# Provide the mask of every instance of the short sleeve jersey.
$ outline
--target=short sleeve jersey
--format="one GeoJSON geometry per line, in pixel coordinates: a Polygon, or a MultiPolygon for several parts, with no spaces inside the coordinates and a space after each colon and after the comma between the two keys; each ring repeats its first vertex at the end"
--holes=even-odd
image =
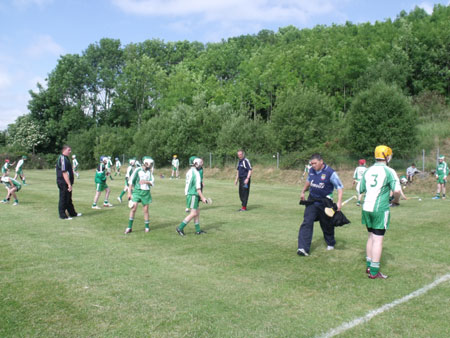
{"type": "Polygon", "coordinates": [[[10,166],[10,164],[6,162],[5,163],[2,167],[2,173],[6,173],[7,169],[8,170],[10,166]]]}
{"type": "Polygon", "coordinates": [[[24,160],[22,159],[20,160],[19,160],[16,166],[15,171],[17,171],[21,170],[24,163],[24,160]]]}
{"type": "Polygon", "coordinates": [[[172,166],[178,168],[179,166],[179,160],[177,159],[173,159],[172,162],[172,166]]]}
{"type": "Polygon", "coordinates": [[[153,184],[154,182],[154,178],[151,172],[151,170],[145,170],[142,168],[137,168],[133,173],[130,179],[130,181],[132,184],[135,190],[150,190],[150,185],[148,184],[140,184],[141,179],[142,180],[149,181],[153,184]]]}
{"type": "Polygon", "coordinates": [[[436,168],[436,175],[437,175],[441,178],[448,176],[449,170],[449,169],[446,162],[444,161],[440,163],[439,163],[436,168]]]}
{"type": "Polygon", "coordinates": [[[186,176],[185,195],[194,195],[198,196],[198,194],[197,189],[201,189],[201,179],[199,171],[194,167],[193,167],[187,172],[186,176]]]}
{"type": "Polygon", "coordinates": [[[97,168],[95,178],[95,183],[105,183],[106,181],[106,165],[102,162],[100,162],[97,168]]]}
{"type": "Polygon", "coordinates": [[[367,169],[365,166],[359,166],[355,169],[353,177],[357,182],[360,182],[364,173],[367,169]]]}
{"type": "Polygon", "coordinates": [[[116,168],[119,169],[121,167],[121,163],[118,159],[115,163],[116,168]]]}
{"type": "Polygon", "coordinates": [[[129,165],[127,169],[125,177],[128,178],[130,178],[133,172],[134,168],[134,166],[130,165],[129,165]]]}
{"type": "Polygon", "coordinates": [[[21,187],[21,184],[17,181],[14,179],[7,176],[3,176],[1,179],[1,181],[6,187],[10,188],[12,187],[11,183],[12,181],[13,185],[19,188],[21,187]]]}
{"type": "Polygon", "coordinates": [[[389,210],[389,199],[391,191],[398,191],[401,189],[398,177],[395,171],[384,163],[377,163],[366,170],[361,181],[360,188],[360,193],[365,193],[365,197],[363,206],[363,210],[369,212],[383,212],[389,210]]]}

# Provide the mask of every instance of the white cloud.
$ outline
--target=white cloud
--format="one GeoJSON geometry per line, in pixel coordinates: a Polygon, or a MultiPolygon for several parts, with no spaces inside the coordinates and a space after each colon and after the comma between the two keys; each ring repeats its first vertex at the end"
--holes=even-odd
{"type": "Polygon", "coordinates": [[[242,21],[272,22],[289,20],[291,21],[305,23],[313,16],[332,13],[336,11],[336,5],[340,2],[336,0],[319,0],[315,1],[307,0],[249,0],[245,1],[239,0],[193,0],[189,1],[181,0],[112,0],[114,4],[127,13],[138,15],[153,16],[164,16],[176,18],[182,18],[194,15],[198,15],[200,19],[208,22],[217,21],[237,22],[242,21]]]}
{"type": "Polygon", "coordinates": [[[5,90],[3,89],[9,88],[12,83],[11,79],[7,72],[0,69],[0,90],[5,90]]]}
{"type": "Polygon", "coordinates": [[[39,57],[43,55],[49,54],[58,56],[64,53],[64,49],[60,45],[55,42],[51,36],[47,35],[42,35],[37,37],[36,41],[32,43],[32,44],[27,50],[27,54],[33,57],[39,57]]]}
{"type": "Polygon", "coordinates": [[[430,16],[433,12],[434,5],[431,3],[427,2],[423,2],[417,5],[418,7],[424,9],[430,16]]]}

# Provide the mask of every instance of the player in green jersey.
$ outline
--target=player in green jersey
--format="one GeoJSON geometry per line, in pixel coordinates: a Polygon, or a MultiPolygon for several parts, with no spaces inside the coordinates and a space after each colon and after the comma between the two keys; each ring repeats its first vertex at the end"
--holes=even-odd
{"type": "Polygon", "coordinates": [[[96,188],[96,192],[92,206],[92,209],[101,209],[97,204],[98,200],[102,191],[105,191],[105,199],[103,205],[105,207],[112,207],[113,205],[108,202],[110,191],[109,187],[106,183],[107,175],[107,170],[106,166],[108,159],[106,156],[101,156],[99,164],[97,168],[95,178],[96,188]]]}
{"type": "Polygon", "coordinates": [[[10,177],[9,176],[9,169],[7,169],[1,178],[1,184],[2,182],[5,186],[7,190],[7,194],[4,200],[0,201],[2,203],[8,203],[11,197],[13,197],[14,201],[13,206],[18,205],[19,202],[17,198],[16,192],[20,191],[21,187],[21,184],[16,180],[10,177]]]}
{"type": "Polygon", "coordinates": [[[107,156],[106,159],[107,157],[106,168],[106,175],[108,178],[109,176],[112,181],[113,179],[111,174],[112,170],[113,164],[111,160],[111,156],[107,156]]]}
{"type": "Polygon", "coordinates": [[[125,184],[124,188],[121,193],[117,198],[120,204],[121,202],[122,204],[122,198],[125,193],[128,192],[129,183],[129,179],[132,175],[135,169],[135,162],[136,162],[135,158],[131,158],[133,159],[129,159],[129,165],[126,172],[125,179],[125,184]]]}
{"type": "Polygon", "coordinates": [[[15,162],[12,163],[11,164],[9,159],[5,159],[5,162],[2,167],[2,175],[5,175],[6,173],[9,169],[9,168],[15,164],[15,162]]]}
{"type": "Polygon", "coordinates": [[[380,278],[384,279],[388,277],[380,272],[380,264],[383,242],[385,231],[389,228],[390,216],[389,206],[390,206],[389,198],[392,190],[394,198],[392,202],[398,204],[401,192],[401,186],[397,175],[395,171],[387,166],[392,157],[392,149],[386,146],[382,145],[376,147],[375,152],[376,163],[365,171],[361,181],[359,193],[365,193],[362,214],[362,224],[366,225],[368,232],[368,240],[366,246],[366,272],[369,278],[373,279],[380,278]]]}
{"type": "Polygon", "coordinates": [[[139,201],[143,206],[145,229],[146,233],[150,231],[149,224],[149,205],[152,201],[150,189],[154,184],[154,177],[152,171],[154,164],[154,160],[148,156],[142,158],[142,167],[136,169],[133,173],[129,180],[128,198],[133,202],[133,206],[130,211],[129,218],[129,224],[125,231],[125,234],[131,233],[135,214],[139,201]]]}
{"type": "Polygon", "coordinates": [[[185,236],[184,229],[191,220],[194,219],[196,234],[199,235],[206,233],[205,231],[201,230],[200,225],[200,216],[199,203],[200,199],[203,203],[206,203],[206,200],[201,191],[202,186],[201,177],[198,169],[203,167],[203,161],[201,158],[191,157],[189,160],[191,167],[189,171],[187,172],[186,177],[185,193],[186,197],[186,207],[190,209],[190,212],[176,229],[177,233],[181,236],[185,236]]]}
{"type": "Polygon", "coordinates": [[[443,160],[446,158],[442,155],[440,156],[439,157],[439,162],[436,168],[436,172],[437,186],[437,191],[436,195],[431,199],[440,199],[440,193],[442,190],[442,199],[446,199],[446,185],[447,177],[449,173],[449,169],[447,163],[443,160]]]}

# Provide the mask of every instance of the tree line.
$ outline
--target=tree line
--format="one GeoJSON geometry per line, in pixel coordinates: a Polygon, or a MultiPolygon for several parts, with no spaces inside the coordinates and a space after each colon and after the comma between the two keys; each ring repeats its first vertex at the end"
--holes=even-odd
{"type": "Polygon", "coordinates": [[[371,155],[375,144],[388,143],[398,156],[407,157],[417,146],[417,126],[421,119],[433,114],[424,102],[431,98],[447,104],[450,94],[450,6],[436,5],[431,16],[419,7],[408,13],[403,11],[393,20],[372,23],[317,26],[311,29],[299,29],[293,26],[281,28],[277,31],[263,30],[256,34],[233,37],[214,44],[184,41],[166,42],[156,39],[122,46],[120,40],[105,38],[88,46],[81,54],[63,54],[46,80],[46,86],[39,84],[37,91],[30,91],[29,112],[19,118],[1,135],[0,140],[7,151],[12,149],[44,154],[58,153],[63,143],[70,143],[84,166],[93,167],[96,158],[103,154],[152,155],[156,161],[166,161],[175,153],[182,157],[208,152],[227,155],[242,147],[253,153],[279,152],[303,161],[313,150],[331,154],[342,152],[354,157],[371,155]]]}

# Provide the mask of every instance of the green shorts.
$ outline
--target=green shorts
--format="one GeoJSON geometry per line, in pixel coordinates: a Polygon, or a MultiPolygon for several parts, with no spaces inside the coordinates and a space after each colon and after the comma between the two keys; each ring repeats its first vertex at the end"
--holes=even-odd
{"type": "Polygon", "coordinates": [[[150,191],[151,190],[140,190],[134,189],[132,195],[132,201],[137,203],[141,202],[143,206],[148,205],[152,202],[150,191]]]}
{"type": "Polygon", "coordinates": [[[437,181],[438,184],[446,184],[446,180],[444,180],[444,176],[438,176],[437,181]]]}
{"type": "Polygon", "coordinates": [[[177,171],[178,169],[178,168],[173,166],[172,169],[173,171],[177,171]]]}
{"type": "Polygon", "coordinates": [[[368,228],[377,229],[387,229],[389,228],[390,220],[390,211],[388,210],[386,211],[370,212],[362,210],[362,224],[367,226],[368,228]]]}
{"type": "Polygon", "coordinates": [[[17,174],[22,176],[23,174],[23,170],[22,169],[18,169],[20,170],[16,171],[16,175],[17,174]]]}
{"type": "Polygon", "coordinates": [[[108,185],[105,183],[96,183],[96,191],[101,192],[108,188],[108,185]]]}
{"type": "Polygon", "coordinates": [[[186,208],[193,209],[195,210],[199,208],[199,196],[197,195],[187,195],[186,198],[186,208]]]}
{"type": "Polygon", "coordinates": [[[73,171],[77,171],[78,170],[78,166],[75,166],[73,169],[73,171]]]}

